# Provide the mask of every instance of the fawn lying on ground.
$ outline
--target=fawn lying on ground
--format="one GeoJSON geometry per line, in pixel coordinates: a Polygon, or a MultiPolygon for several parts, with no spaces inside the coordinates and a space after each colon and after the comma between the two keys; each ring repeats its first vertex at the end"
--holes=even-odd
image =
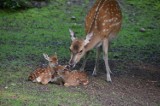
{"type": "Polygon", "coordinates": [[[52,82],[56,84],[63,85],[64,84],[64,80],[62,79],[63,78],[58,75],[58,71],[61,71],[67,69],[67,66],[58,65],[55,67],[54,68],[55,73],[52,75],[51,83],[52,82]]]}
{"type": "Polygon", "coordinates": [[[54,83],[62,85],[63,84],[68,87],[69,86],[78,86],[80,84],[87,85],[89,81],[88,80],[87,74],[84,72],[76,71],[72,71],[68,69],[67,65],[61,66],[63,65],[58,65],[58,60],[56,55],[50,57],[49,58],[47,54],[43,54],[44,57],[47,61],[48,59],[49,65],[45,68],[39,68],[37,69],[33,72],[32,72],[28,78],[30,80],[33,82],[38,82],[44,84],[48,84],[48,82],[54,82],[54,83]]]}
{"type": "Polygon", "coordinates": [[[71,86],[77,86],[81,84],[86,85],[89,83],[87,75],[85,72],[75,70],[73,71],[68,70],[70,69],[65,68],[62,70],[58,70],[57,73],[63,80],[64,82],[64,86],[68,87],[71,86]]]}
{"type": "Polygon", "coordinates": [[[55,66],[58,65],[58,59],[56,55],[50,57],[46,54],[43,54],[44,58],[49,62],[48,66],[45,68],[38,68],[33,72],[29,75],[28,79],[32,81],[33,82],[38,82],[44,84],[49,84],[47,83],[53,80],[54,81],[57,81],[52,79],[57,78],[53,76],[55,72],[54,69],[55,66]]]}

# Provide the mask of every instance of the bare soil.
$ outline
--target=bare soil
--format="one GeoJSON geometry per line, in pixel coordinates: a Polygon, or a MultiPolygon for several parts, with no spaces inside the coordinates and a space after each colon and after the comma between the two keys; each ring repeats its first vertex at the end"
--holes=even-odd
{"type": "MultiPolygon", "coordinates": [[[[90,69],[88,69],[88,73],[90,77],[90,82],[88,86],[85,87],[87,88],[82,87],[91,97],[96,98],[98,102],[100,102],[102,106],[159,106],[160,104],[160,72],[158,72],[159,66],[153,66],[155,65],[150,66],[149,64],[138,63],[140,64],[130,63],[128,62],[126,63],[118,61],[109,61],[111,64],[111,68],[113,73],[112,76],[112,83],[109,83],[105,81],[106,77],[104,66],[105,65],[100,64],[100,67],[102,67],[99,72],[97,77],[95,77],[91,76],[91,72],[92,73],[90,69]],[[118,66],[122,65],[122,64],[126,66],[122,66],[123,68],[123,72],[121,72],[115,71],[120,68],[118,66]]],[[[92,66],[93,61],[92,63],[87,63],[92,66]]]]}

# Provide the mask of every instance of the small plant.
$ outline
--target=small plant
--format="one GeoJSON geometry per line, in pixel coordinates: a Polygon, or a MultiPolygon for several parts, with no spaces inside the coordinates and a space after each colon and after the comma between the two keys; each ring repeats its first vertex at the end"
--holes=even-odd
{"type": "Polygon", "coordinates": [[[14,9],[25,8],[34,7],[38,6],[36,5],[41,3],[39,2],[48,2],[48,0],[2,0],[0,3],[0,8],[14,9]]]}
{"type": "Polygon", "coordinates": [[[26,5],[29,0],[2,0],[0,6],[2,8],[6,8],[13,9],[20,8],[26,5]]]}

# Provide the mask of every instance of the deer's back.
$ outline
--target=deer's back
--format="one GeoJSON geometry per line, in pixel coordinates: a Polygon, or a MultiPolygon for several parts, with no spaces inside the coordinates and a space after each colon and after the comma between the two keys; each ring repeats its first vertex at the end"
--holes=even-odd
{"type": "Polygon", "coordinates": [[[93,31],[96,35],[96,36],[100,35],[98,36],[108,37],[109,33],[116,32],[118,32],[120,30],[122,17],[120,8],[117,1],[115,0],[97,0],[97,2],[95,4],[88,13],[86,17],[85,24],[86,33],[89,33],[93,31]]]}

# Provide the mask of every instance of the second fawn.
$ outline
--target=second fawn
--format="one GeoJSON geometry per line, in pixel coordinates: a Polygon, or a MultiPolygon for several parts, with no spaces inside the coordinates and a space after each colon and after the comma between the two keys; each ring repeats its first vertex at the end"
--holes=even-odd
{"type": "Polygon", "coordinates": [[[55,71],[53,75],[52,76],[51,82],[55,83],[56,84],[63,85],[64,83],[64,81],[62,77],[58,75],[58,72],[63,70],[67,69],[67,66],[57,65],[58,66],[54,67],[54,71],[55,71]]]}
{"type": "Polygon", "coordinates": [[[75,71],[71,71],[65,68],[66,69],[57,71],[58,75],[62,78],[64,82],[64,86],[68,87],[71,86],[77,86],[81,84],[86,85],[89,83],[87,74],[85,72],[74,70],[75,71]]]}

